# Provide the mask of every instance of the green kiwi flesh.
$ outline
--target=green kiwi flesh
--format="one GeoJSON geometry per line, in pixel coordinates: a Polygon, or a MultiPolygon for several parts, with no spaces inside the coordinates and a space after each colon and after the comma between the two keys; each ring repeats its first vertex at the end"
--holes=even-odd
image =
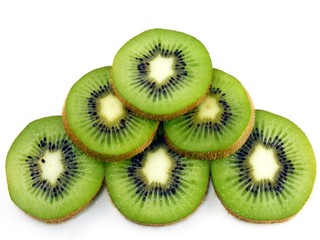
{"type": "Polygon", "coordinates": [[[75,146],[64,131],[61,116],[53,116],[36,120],[27,125],[14,141],[11,146],[7,155],[6,162],[6,172],[8,188],[11,199],[18,207],[28,214],[43,221],[52,223],[59,222],[70,218],[84,208],[94,197],[102,186],[105,170],[105,164],[94,160],[86,155],[75,146]]]}
{"type": "Polygon", "coordinates": [[[164,120],[176,117],[185,113],[194,107],[202,101],[210,85],[212,77],[212,63],[208,52],[202,43],[195,38],[185,33],[164,29],[150,29],[136,36],[123,45],[117,53],[114,59],[112,67],[112,81],[115,92],[130,109],[148,118],[159,120],[164,120]]]}
{"type": "Polygon", "coordinates": [[[216,192],[226,209],[235,216],[243,220],[251,222],[262,223],[281,222],[289,219],[300,211],[308,199],[314,185],[316,170],[316,165],[315,156],[311,144],[302,130],[294,123],[287,119],[278,115],[262,110],[256,110],[256,118],[253,130],[245,144],[235,153],[228,157],[220,160],[212,161],[211,166],[211,172],[213,184],[216,192]]]}
{"type": "Polygon", "coordinates": [[[127,159],[140,152],[150,144],[156,132],[158,125],[157,121],[141,118],[125,107],[118,98],[114,95],[109,82],[109,78],[111,67],[103,67],[94,70],[88,73],[75,83],[69,92],[66,100],[63,115],[63,120],[66,131],[75,144],[86,153],[101,160],[112,161],[127,159]]]}
{"type": "Polygon", "coordinates": [[[130,159],[114,163],[110,162],[106,163],[106,183],[109,194],[114,204],[125,217],[134,222],[146,225],[164,225],[178,221],[183,219],[192,213],[199,206],[207,191],[210,173],[210,165],[208,161],[201,161],[192,159],[188,159],[174,152],[167,147],[162,136],[158,136],[153,142],[145,151],[130,159]]]}
{"type": "Polygon", "coordinates": [[[213,69],[213,83],[205,100],[195,108],[182,116],[165,122],[164,127],[166,138],[170,147],[181,154],[191,158],[212,160],[226,157],[231,154],[241,147],[248,137],[253,127],[255,114],[252,102],[247,92],[240,82],[232,76],[218,69],[213,69]]]}

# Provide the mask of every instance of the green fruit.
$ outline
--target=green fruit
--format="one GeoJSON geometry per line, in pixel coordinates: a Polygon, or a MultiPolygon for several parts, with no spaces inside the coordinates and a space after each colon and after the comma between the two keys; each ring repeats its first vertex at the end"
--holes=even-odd
{"type": "Polygon", "coordinates": [[[306,136],[299,127],[289,120],[269,112],[257,110],[254,128],[245,144],[234,154],[224,159],[213,161],[211,167],[211,172],[213,184],[217,194],[228,211],[237,217],[250,222],[279,222],[284,221],[297,214],[306,202],[310,195],[314,184],[316,172],[316,162],[314,153],[311,145],[306,136]]]}
{"type": "Polygon", "coordinates": [[[249,96],[247,92],[240,82],[232,76],[214,68],[213,73],[213,84],[210,88],[207,96],[203,102],[194,109],[180,117],[164,122],[164,128],[167,141],[170,147],[175,151],[190,158],[213,160],[214,159],[223,158],[233,153],[241,147],[248,137],[253,127],[255,112],[249,96]]]}
{"type": "Polygon", "coordinates": [[[60,116],[54,116],[36,120],[31,123],[20,133],[11,146],[6,159],[6,172],[8,188],[10,196],[13,202],[26,213],[42,221],[56,223],[71,218],[86,206],[94,197],[101,187],[103,181],[105,169],[104,163],[95,161],[86,155],[73,145],[63,129],[62,120],[60,116]]]}
{"type": "Polygon", "coordinates": [[[205,196],[208,187],[210,166],[209,162],[190,159],[185,158],[169,149],[166,145],[162,136],[158,136],[150,146],[145,151],[130,159],[115,163],[106,163],[106,182],[109,193],[112,200],[121,213],[130,220],[145,225],[164,225],[178,221],[190,215],[199,205],[205,196]]]}
{"type": "Polygon", "coordinates": [[[151,29],[136,36],[123,45],[114,58],[112,73],[112,81],[115,92],[128,108],[148,118],[159,120],[164,120],[176,117],[186,113],[201,102],[207,92],[211,82],[212,74],[212,66],[210,56],[203,44],[195,38],[185,33],[164,29],[151,29]]]}
{"type": "Polygon", "coordinates": [[[118,98],[114,95],[109,82],[110,67],[104,67],[94,70],[88,73],[75,83],[69,92],[66,101],[63,116],[63,120],[66,131],[75,144],[86,153],[96,158],[108,161],[113,161],[126,159],[142,151],[150,144],[156,132],[158,125],[157,121],[150,120],[139,117],[125,107],[118,98]]]}

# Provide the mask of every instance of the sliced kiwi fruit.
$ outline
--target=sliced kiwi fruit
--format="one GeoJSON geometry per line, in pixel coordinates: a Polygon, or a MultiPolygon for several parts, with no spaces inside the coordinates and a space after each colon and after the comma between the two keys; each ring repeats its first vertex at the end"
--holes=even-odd
{"type": "Polygon", "coordinates": [[[257,110],[254,128],[245,144],[235,153],[221,160],[212,161],[211,166],[211,172],[213,184],[216,192],[226,209],[235,216],[245,221],[261,223],[270,222],[281,222],[286,220],[297,214],[303,207],[310,195],[314,184],[316,171],[316,165],[315,156],[311,145],[305,134],[296,124],[285,118],[269,112],[261,110],[257,110]]]}
{"type": "Polygon", "coordinates": [[[113,202],[122,214],[131,221],[145,225],[164,225],[178,221],[190,215],[199,206],[207,191],[210,173],[210,165],[208,161],[202,161],[186,158],[170,150],[166,144],[163,137],[159,135],[145,151],[130,159],[114,163],[110,162],[106,163],[106,183],[108,191],[113,202]]]}
{"type": "Polygon", "coordinates": [[[225,157],[235,152],[247,139],[253,127],[255,114],[253,105],[247,92],[241,83],[234,77],[218,69],[213,69],[213,81],[208,94],[203,102],[191,111],[177,118],[164,122],[164,128],[167,141],[170,147],[179,153],[190,158],[213,160],[225,157]]]}
{"type": "Polygon", "coordinates": [[[187,112],[197,105],[203,100],[211,82],[212,76],[212,66],[211,59],[208,52],[202,43],[194,37],[184,33],[166,29],[152,29],[141,33],[124,44],[117,53],[114,59],[112,67],[112,81],[115,92],[125,105],[133,111],[146,117],[158,120],[165,120],[179,116],[187,112]]]}
{"type": "Polygon", "coordinates": [[[71,218],[86,206],[94,197],[102,186],[105,170],[105,163],[96,161],[86,155],[75,146],[64,131],[61,116],[53,116],[36,120],[26,126],[13,142],[7,155],[6,164],[6,172],[8,188],[10,196],[13,202],[26,213],[36,218],[46,222],[56,223],[71,218]]]}
{"type": "Polygon", "coordinates": [[[63,115],[64,126],[68,134],[75,144],[86,153],[101,160],[113,161],[126,159],[142,151],[150,144],[156,132],[158,125],[157,121],[146,119],[138,116],[124,106],[118,98],[114,95],[109,82],[109,76],[111,67],[103,67],[94,70],[88,73],[75,83],[69,92],[66,100],[63,115]]]}

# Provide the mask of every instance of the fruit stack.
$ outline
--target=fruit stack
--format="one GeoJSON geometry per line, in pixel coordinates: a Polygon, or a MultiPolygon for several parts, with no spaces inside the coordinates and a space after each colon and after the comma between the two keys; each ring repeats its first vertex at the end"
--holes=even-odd
{"type": "Polygon", "coordinates": [[[229,212],[240,219],[252,222],[281,222],[295,215],[305,204],[312,190],[315,178],[316,164],[312,147],[303,131],[288,119],[263,110],[255,110],[248,92],[236,78],[218,69],[213,69],[209,53],[201,42],[188,34],[164,29],[151,29],[136,36],[123,45],[114,58],[112,66],[101,67],[86,74],[72,86],[66,98],[62,116],[53,116],[35,120],[26,127],[14,141],[7,155],[6,168],[8,188],[12,201],[27,214],[46,222],[59,222],[70,218],[84,208],[96,195],[104,182],[114,205],[128,220],[147,225],[164,225],[183,219],[195,211],[206,195],[210,180],[222,203],[229,212]]]}

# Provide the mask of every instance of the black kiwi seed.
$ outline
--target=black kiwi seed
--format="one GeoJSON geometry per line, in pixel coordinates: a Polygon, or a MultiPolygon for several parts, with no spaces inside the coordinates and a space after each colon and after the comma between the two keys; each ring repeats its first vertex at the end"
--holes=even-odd
{"type": "Polygon", "coordinates": [[[89,117],[92,122],[92,126],[99,132],[102,133],[107,134],[106,137],[110,142],[112,138],[111,134],[112,135],[113,135],[117,134],[129,124],[133,117],[133,113],[129,110],[126,110],[126,114],[123,119],[122,119],[113,125],[108,124],[107,121],[104,121],[102,116],[99,115],[97,107],[97,101],[102,98],[111,93],[111,87],[109,83],[106,84],[102,86],[99,86],[99,90],[94,90],[90,93],[90,97],[87,98],[87,106],[88,110],[87,113],[89,117]]]}
{"type": "Polygon", "coordinates": [[[38,148],[36,150],[40,155],[28,155],[25,161],[28,167],[32,183],[31,186],[36,189],[41,189],[43,192],[45,194],[52,199],[57,198],[65,189],[67,185],[78,172],[78,165],[75,159],[75,154],[72,147],[71,142],[65,139],[61,141],[51,142],[47,142],[47,140],[45,137],[39,141],[38,148]],[[55,184],[48,183],[45,179],[42,179],[41,174],[41,169],[39,163],[40,162],[44,164],[47,162],[42,156],[47,151],[51,152],[57,150],[61,150],[62,156],[62,160],[65,170],[57,179],[55,184]]]}
{"type": "MultiPolygon", "coordinates": [[[[131,165],[127,169],[128,174],[127,175],[131,180],[133,182],[136,189],[136,193],[140,196],[143,201],[145,201],[149,195],[169,196],[174,195],[179,187],[180,183],[179,176],[186,166],[183,162],[184,157],[168,149],[168,153],[171,158],[175,160],[175,164],[172,170],[171,169],[171,174],[170,178],[167,182],[167,184],[159,184],[161,183],[155,184],[155,183],[151,186],[147,184],[146,179],[142,176],[140,171],[144,164],[144,153],[140,153],[131,159],[131,165]]],[[[151,152],[155,151],[165,143],[158,141],[158,143],[153,145],[149,148],[151,152]]]]}
{"type": "Polygon", "coordinates": [[[188,73],[185,68],[187,65],[184,59],[184,55],[182,51],[177,49],[173,51],[165,48],[161,46],[161,43],[154,45],[153,49],[148,51],[148,53],[143,54],[143,57],[136,57],[135,59],[137,63],[138,76],[134,85],[142,91],[147,91],[149,95],[147,97],[152,98],[155,100],[163,97],[167,98],[168,95],[171,95],[174,90],[180,86],[178,85],[183,85],[187,80],[188,73]],[[161,84],[156,84],[155,82],[151,82],[148,75],[150,62],[159,56],[166,58],[173,57],[175,62],[174,67],[175,75],[170,77],[168,80],[161,84]]]}
{"type": "Polygon", "coordinates": [[[259,192],[273,192],[277,194],[281,193],[285,188],[285,182],[288,176],[294,174],[295,169],[293,165],[290,160],[286,157],[284,145],[282,140],[277,136],[273,138],[268,138],[264,137],[263,131],[255,128],[250,135],[247,141],[239,151],[234,154],[234,158],[236,159],[236,166],[239,170],[239,182],[244,182],[247,184],[246,191],[252,193],[256,197],[259,192]],[[267,149],[274,149],[278,160],[281,165],[282,166],[277,175],[275,181],[265,180],[263,184],[260,182],[254,181],[249,168],[248,164],[247,159],[251,151],[256,144],[261,144],[267,149]]]}
{"type": "Polygon", "coordinates": [[[220,99],[218,100],[219,104],[222,109],[222,114],[221,112],[220,117],[212,121],[212,120],[203,121],[196,124],[194,123],[198,121],[195,119],[196,115],[195,113],[195,109],[186,114],[186,122],[189,129],[192,129],[194,135],[200,132],[204,133],[206,135],[211,134],[215,132],[219,132],[223,130],[224,126],[226,126],[229,121],[231,116],[232,116],[232,110],[230,106],[227,102],[225,98],[226,94],[222,92],[219,88],[215,88],[213,87],[209,93],[209,96],[220,99]]]}

